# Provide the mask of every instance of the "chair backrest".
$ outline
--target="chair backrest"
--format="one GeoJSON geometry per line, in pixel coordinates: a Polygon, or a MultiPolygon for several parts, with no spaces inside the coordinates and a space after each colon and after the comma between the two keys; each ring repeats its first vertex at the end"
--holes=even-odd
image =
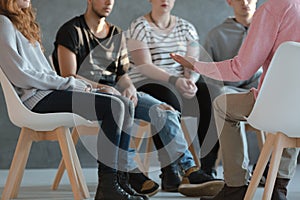
{"type": "Polygon", "coordinates": [[[271,133],[282,132],[291,137],[300,137],[300,43],[294,42],[284,42],[277,49],[271,62],[253,109],[247,120],[249,124],[258,129],[271,133]]]}
{"type": "Polygon", "coordinates": [[[13,124],[19,127],[26,127],[38,131],[50,131],[55,129],[55,128],[63,126],[68,127],[72,127],[81,125],[90,126],[96,126],[96,123],[85,119],[78,115],[71,113],[51,113],[43,114],[35,113],[31,111],[22,103],[13,86],[7,78],[0,66],[0,80],[4,95],[8,112],[8,116],[13,124]]]}

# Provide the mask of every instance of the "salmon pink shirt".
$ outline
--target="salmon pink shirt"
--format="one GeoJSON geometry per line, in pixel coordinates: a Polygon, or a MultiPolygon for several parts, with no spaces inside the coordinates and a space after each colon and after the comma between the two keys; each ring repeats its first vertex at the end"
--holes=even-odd
{"type": "Polygon", "coordinates": [[[219,80],[230,81],[248,80],[262,65],[263,69],[263,73],[257,90],[253,88],[256,97],[264,79],[266,71],[267,71],[272,58],[276,50],[280,44],[286,41],[291,41],[300,42],[300,0],[267,0],[256,12],[250,26],[248,34],[236,57],[232,59],[214,63],[196,62],[194,64],[198,72],[209,77],[219,80]]]}

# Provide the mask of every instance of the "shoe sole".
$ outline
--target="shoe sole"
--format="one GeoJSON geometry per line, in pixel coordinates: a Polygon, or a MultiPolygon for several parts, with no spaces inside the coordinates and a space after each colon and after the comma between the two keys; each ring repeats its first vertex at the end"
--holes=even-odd
{"type": "Polygon", "coordinates": [[[224,182],[222,181],[210,181],[200,184],[181,184],[178,189],[178,191],[182,194],[186,196],[195,197],[208,197],[217,195],[219,192],[224,186],[224,182]]]}
{"type": "Polygon", "coordinates": [[[155,191],[148,193],[144,193],[142,194],[146,195],[150,197],[153,196],[159,192],[159,188],[158,187],[155,191]]]}
{"type": "Polygon", "coordinates": [[[162,191],[169,192],[178,192],[178,187],[175,187],[171,188],[162,188],[162,191]]]}

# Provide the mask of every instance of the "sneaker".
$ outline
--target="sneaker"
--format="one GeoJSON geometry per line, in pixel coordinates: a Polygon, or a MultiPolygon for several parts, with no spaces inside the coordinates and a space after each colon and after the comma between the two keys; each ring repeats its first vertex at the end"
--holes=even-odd
{"type": "Polygon", "coordinates": [[[203,170],[200,169],[200,170],[195,167],[193,167],[186,171],[186,172],[178,189],[178,191],[182,194],[186,196],[194,197],[213,196],[217,195],[220,190],[224,187],[224,181],[220,179],[215,179],[211,176],[206,174],[203,170]]]}
{"type": "Polygon", "coordinates": [[[146,195],[151,196],[155,195],[159,190],[159,185],[155,182],[146,176],[138,169],[134,169],[133,171],[129,173],[129,183],[131,186],[137,193],[146,195]]]}
{"type": "Polygon", "coordinates": [[[248,186],[234,187],[230,187],[225,184],[223,188],[216,196],[212,197],[209,198],[209,197],[200,198],[200,200],[243,200],[247,190],[248,186]]]}

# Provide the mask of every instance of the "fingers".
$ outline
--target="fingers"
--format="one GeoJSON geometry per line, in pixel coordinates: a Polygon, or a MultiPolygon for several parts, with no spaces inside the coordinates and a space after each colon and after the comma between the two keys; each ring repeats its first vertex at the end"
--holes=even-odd
{"type": "Polygon", "coordinates": [[[182,60],[182,58],[181,60],[182,56],[174,53],[171,53],[170,55],[172,59],[181,64],[182,60]]]}

